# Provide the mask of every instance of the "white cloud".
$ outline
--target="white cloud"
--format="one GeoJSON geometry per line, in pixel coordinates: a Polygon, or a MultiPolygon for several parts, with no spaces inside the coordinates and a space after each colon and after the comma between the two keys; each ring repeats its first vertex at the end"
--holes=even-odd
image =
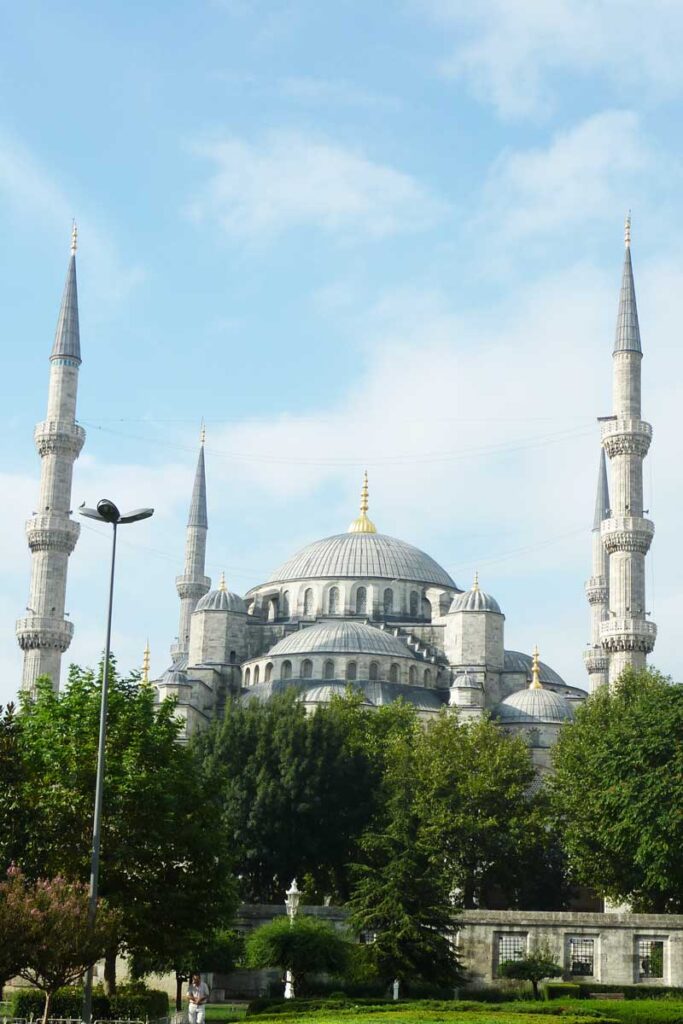
{"type": "Polygon", "coordinates": [[[199,220],[216,220],[227,234],[248,239],[267,238],[294,228],[313,228],[346,238],[357,236],[376,238],[424,228],[434,221],[441,206],[411,176],[336,143],[290,131],[274,131],[258,144],[230,136],[200,147],[199,153],[215,165],[215,172],[190,208],[190,213],[199,220]]]}
{"type": "Polygon", "coordinates": [[[678,96],[683,84],[683,66],[679,58],[683,43],[683,8],[670,0],[651,0],[645,7],[640,0],[621,0],[617,3],[591,0],[479,0],[476,4],[459,0],[416,0],[417,5],[454,33],[451,54],[440,63],[443,74],[463,79],[480,99],[493,104],[502,116],[513,117],[546,114],[553,106],[557,74],[566,73],[607,80],[619,98],[635,88],[659,96],[678,96]]]}

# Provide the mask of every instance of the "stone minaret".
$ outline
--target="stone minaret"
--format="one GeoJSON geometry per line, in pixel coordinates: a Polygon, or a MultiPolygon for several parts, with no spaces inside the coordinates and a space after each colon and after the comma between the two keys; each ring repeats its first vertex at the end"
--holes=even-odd
{"type": "Polygon", "coordinates": [[[181,601],[179,628],[177,643],[171,646],[171,654],[174,661],[188,654],[191,618],[198,601],[210,589],[210,579],[204,576],[207,533],[208,527],[204,449],[205,432],[202,426],[201,442],[187,526],[184,573],[176,578],[177,591],[181,601]]]}
{"type": "Polygon", "coordinates": [[[592,536],[592,573],[585,586],[586,594],[591,610],[591,635],[590,646],[583,656],[589,676],[591,693],[608,681],[609,656],[603,649],[601,641],[601,624],[609,618],[609,560],[602,536],[602,522],[610,517],[609,496],[605,452],[603,448],[601,452],[592,536]]]}
{"type": "Polygon", "coordinates": [[[653,538],[654,524],[643,515],[643,461],[651,443],[652,427],[641,419],[641,369],[642,353],[630,249],[630,216],[625,223],[625,256],[613,356],[613,415],[602,422],[602,444],[611,464],[611,514],[602,523],[602,536],[609,558],[609,618],[602,624],[600,632],[603,649],[609,656],[609,682],[614,683],[625,668],[643,668],[655,642],[656,626],[648,620],[645,596],[645,557],[653,538]]]}
{"type": "Polygon", "coordinates": [[[27,540],[32,554],[31,585],[26,617],[18,620],[16,626],[17,641],[24,652],[22,688],[32,692],[38,676],[49,675],[55,690],[59,688],[61,656],[68,649],[73,633],[73,624],[64,617],[68,559],[75,547],[80,531],[79,524],[71,519],[71,497],[73,466],[83,446],[86,432],[75,421],[79,367],[81,363],[76,274],[77,231],[74,223],[68,270],[50,363],[49,395],[46,420],[37,425],[34,434],[35,444],[41,459],[40,494],[36,511],[26,525],[27,540]]]}

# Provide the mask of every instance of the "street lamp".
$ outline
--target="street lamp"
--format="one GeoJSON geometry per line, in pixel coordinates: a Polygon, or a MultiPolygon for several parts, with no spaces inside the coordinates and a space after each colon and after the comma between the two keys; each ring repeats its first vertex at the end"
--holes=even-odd
{"type": "MultiPolygon", "coordinates": [[[[109,670],[117,528],[120,525],[136,522],[151,517],[154,511],[150,508],[137,509],[122,515],[116,505],[108,499],[103,499],[98,502],[96,509],[81,506],[79,514],[102,523],[111,524],[113,529],[105,651],[102,681],[99,735],[91,861],[88,918],[90,926],[94,925],[97,906],[104,770],[108,696],[109,670]]],[[[91,1024],[92,1004],[93,966],[87,972],[84,994],[83,1015],[83,1024],[91,1024]]]]}
{"type": "MultiPolygon", "coordinates": [[[[286,892],[285,906],[290,923],[290,928],[294,923],[301,898],[301,894],[298,888],[296,879],[293,879],[289,889],[286,892]]],[[[285,978],[285,984],[284,999],[292,999],[295,995],[293,979],[291,970],[287,968],[285,978]]]]}

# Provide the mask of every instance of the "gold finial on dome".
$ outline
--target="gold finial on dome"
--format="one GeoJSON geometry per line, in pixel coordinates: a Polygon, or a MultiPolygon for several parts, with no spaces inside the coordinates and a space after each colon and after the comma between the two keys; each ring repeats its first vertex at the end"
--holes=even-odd
{"type": "Polygon", "coordinates": [[[75,256],[77,249],[78,233],[77,224],[74,218],[72,222],[71,245],[71,254],[75,256]]]}
{"type": "Polygon", "coordinates": [[[355,533],[376,533],[377,531],[375,526],[367,515],[369,507],[369,495],[368,474],[365,470],[361,492],[360,515],[350,525],[348,532],[355,533]]]}
{"type": "Polygon", "coordinates": [[[626,249],[630,248],[631,240],[631,212],[630,209],[625,220],[624,235],[624,239],[626,249]]]}
{"type": "Polygon", "coordinates": [[[149,640],[148,638],[146,644],[143,654],[142,673],[141,681],[144,685],[149,683],[150,660],[151,654],[149,640]]]}
{"type": "Polygon", "coordinates": [[[219,588],[218,586],[219,591],[225,593],[227,590],[225,574],[222,570],[219,582],[219,588]]]}
{"type": "Polygon", "coordinates": [[[540,679],[540,656],[538,646],[536,645],[532,653],[532,678],[528,689],[543,689],[540,679]]]}
{"type": "Polygon", "coordinates": [[[478,571],[475,570],[473,584],[471,590],[477,593],[480,589],[479,584],[479,576],[478,571]]]}

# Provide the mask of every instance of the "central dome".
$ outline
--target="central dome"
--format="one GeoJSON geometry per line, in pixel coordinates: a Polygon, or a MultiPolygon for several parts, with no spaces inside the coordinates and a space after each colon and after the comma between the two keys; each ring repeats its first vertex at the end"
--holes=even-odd
{"type": "Polygon", "coordinates": [[[315,542],[305,547],[279,567],[271,577],[269,583],[322,578],[375,578],[393,580],[410,581],[457,589],[456,585],[448,573],[428,555],[417,548],[403,541],[383,534],[367,532],[355,532],[335,535],[315,542]]]}

